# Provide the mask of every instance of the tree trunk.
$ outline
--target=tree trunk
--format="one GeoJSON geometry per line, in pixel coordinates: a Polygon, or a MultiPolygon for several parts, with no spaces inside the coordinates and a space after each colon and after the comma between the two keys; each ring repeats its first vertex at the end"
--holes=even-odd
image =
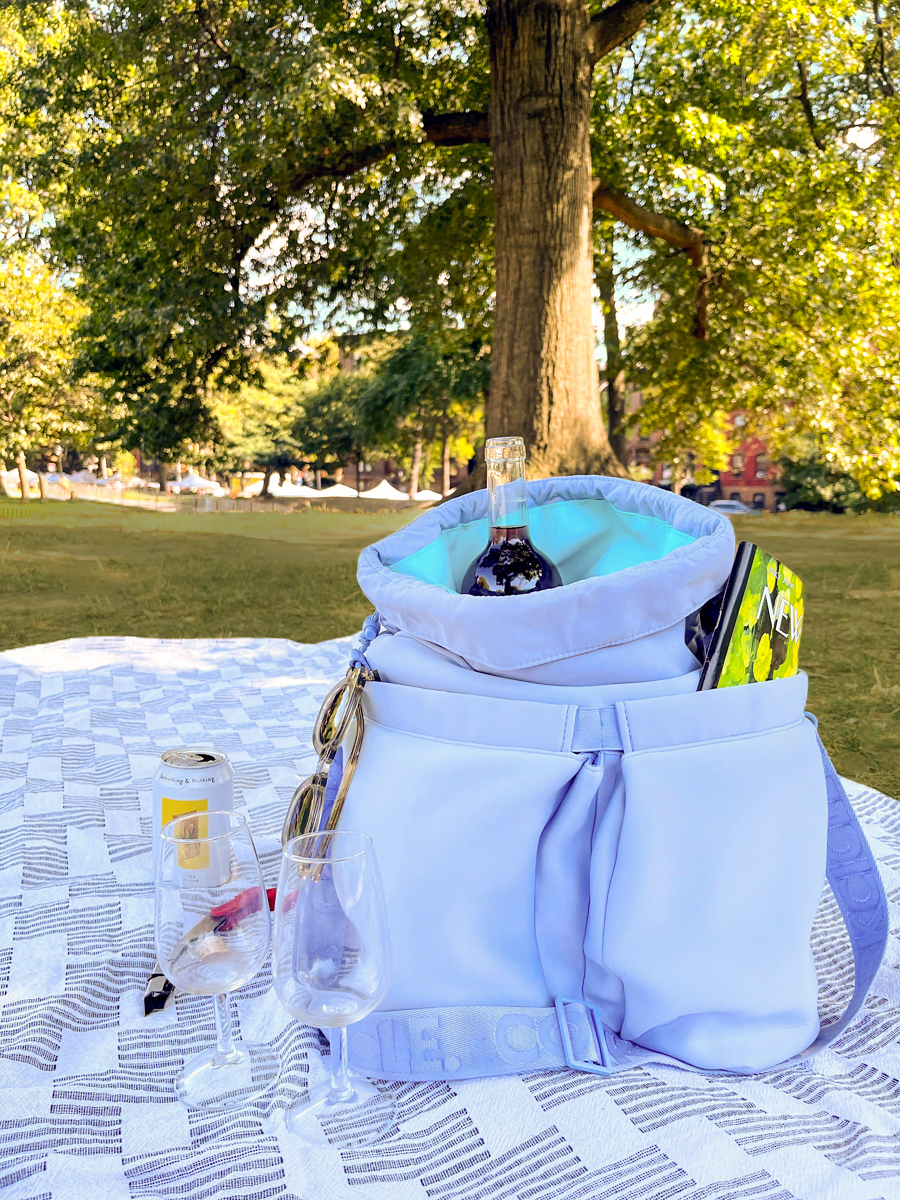
{"type": "Polygon", "coordinates": [[[268,466],[264,468],[264,477],[260,494],[260,499],[264,500],[269,498],[269,483],[274,473],[274,469],[268,466]]]}
{"type": "Polygon", "coordinates": [[[167,477],[166,465],[159,459],[157,465],[157,470],[159,486],[159,491],[160,495],[164,495],[166,491],[167,477]]]}
{"type": "Polygon", "coordinates": [[[442,438],[442,496],[446,498],[450,490],[450,440],[449,436],[445,431],[442,438]]]}
{"type": "Polygon", "coordinates": [[[18,469],[20,481],[21,497],[22,504],[30,502],[30,492],[27,477],[27,470],[24,452],[20,451],[16,458],[16,464],[18,469]]]}
{"type": "Polygon", "coordinates": [[[490,131],[494,171],[496,293],[490,393],[486,413],[486,436],[519,435],[525,438],[531,477],[590,472],[623,473],[610,448],[602,420],[592,314],[592,203],[590,133],[592,61],[588,40],[589,14],[584,0],[489,0],[487,11],[492,67],[490,131]]]}
{"type": "Polygon", "coordinates": [[[603,254],[596,278],[604,315],[604,338],[606,357],[605,373],[607,385],[607,426],[610,445],[617,458],[624,466],[626,458],[626,440],[623,422],[625,414],[624,373],[616,305],[614,259],[614,236],[610,229],[602,236],[603,254]]]}
{"type": "Polygon", "coordinates": [[[413,500],[419,489],[419,479],[421,468],[423,449],[423,443],[421,438],[415,441],[412,459],[408,492],[410,500],[413,500]]]}
{"type": "Polygon", "coordinates": [[[38,482],[41,502],[47,502],[48,500],[46,481],[45,475],[42,472],[38,472],[38,482]]]}

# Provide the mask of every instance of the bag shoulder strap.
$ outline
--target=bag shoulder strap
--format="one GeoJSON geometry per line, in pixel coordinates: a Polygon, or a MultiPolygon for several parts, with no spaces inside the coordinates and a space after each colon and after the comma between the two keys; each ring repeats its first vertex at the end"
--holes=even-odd
{"type": "Polygon", "coordinates": [[[848,931],[854,958],[854,989],[846,1010],[836,1021],[823,1028],[813,1043],[799,1058],[809,1057],[837,1038],[851,1022],[862,1005],[882,961],[889,933],[887,900],[871,848],[845,790],[821,740],[817,734],[826,780],[828,807],[828,832],[826,874],[848,931]]]}
{"type": "MultiPolygon", "coordinates": [[[[602,1024],[596,1011],[583,998],[558,998],[553,1008],[509,1008],[482,1006],[374,1013],[348,1028],[350,1066],[375,1077],[409,1080],[436,1079],[449,1080],[540,1071],[564,1066],[605,1075],[646,1062],[661,1062],[689,1070],[701,1069],[626,1041],[602,1024]]],[[[856,1016],[880,966],[888,935],[888,906],[873,854],[844,788],[819,738],[826,781],[828,812],[826,875],[849,933],[854,959],[854,989],[847,1007],[838,1019],[822,1029],[812,1044],[788,1062],[801,1061],[815,1054],[839,1036],[856,1016]]],[[[702,1074],[737,1074],[732,1071],[716,1072],[704,1067],[702,1074]]]]}

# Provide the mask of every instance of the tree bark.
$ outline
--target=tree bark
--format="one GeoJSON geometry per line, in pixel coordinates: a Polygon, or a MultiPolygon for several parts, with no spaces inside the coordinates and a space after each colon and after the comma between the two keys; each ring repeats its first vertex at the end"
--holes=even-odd
{"type": "Polygon", "coordinates": [[[27,477],[27,467],[24,452],[20,451],[16,458],[16,464],[19,472],[21,495],[21,502],[26,503],[30,502],[30,492],[27,477]]]}
{"type": "Polygon", "coordinates": [[[611,448],[624,466],[626,457],[626,440],[624,426],[625,407],[623,359],[617,317],[615,288],[614,251],[614,234],[609,230],[603,234],[603,257],[596,276],[596,280],[604,313],[604,340],[606,356],[605,374],[607,385],[607,430],[611,448]]]}
{"type": "Polygon", "coordinates": [[[417,439],[414,445],[411,468],[408,492],[410,500],[414,500],[415,496],[419,489],[419,479],[421,468],[423,449],[423,443],[421,439],[417,439]]]}
{"type": "Polygon", "coordinates": [[[160,460],[158,460],[157,469],[160,495],[164,495],[166,491],[167,475],[165,464],[160,460]]]}
{"type": "Polygon", "coordinates": [[[492,63],[492,96],[489,121],[494,170],[496,292],[491,385],[486,414],[486,436],[519,435],[525,439],[531,477],[590,472],[624,473],[611,449],[602,420],[591,301],[593,275],[590,125],[593,58],[588,9],[580,0],[489,0],[486,12],[492,63]]]}
{"type": "Polygon", "coordinates": [[[446,498],[450,490],[450,439],[448,433],[445,431],[442,438],[442,483],[441,492],[442,496],[446,498]]]}

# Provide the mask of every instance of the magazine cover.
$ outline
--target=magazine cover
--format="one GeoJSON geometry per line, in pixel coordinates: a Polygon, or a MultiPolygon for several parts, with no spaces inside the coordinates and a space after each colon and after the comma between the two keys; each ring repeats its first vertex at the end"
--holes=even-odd
{"type": "Polygon", "coordinates": [[[699,688],[726,687],[790,676],[797,672],[803,616],[804,589],[802,580],[786,565],[750,542],[739,546],[732,575],[727,588],[720,617],[701,678],[699,688]]]}

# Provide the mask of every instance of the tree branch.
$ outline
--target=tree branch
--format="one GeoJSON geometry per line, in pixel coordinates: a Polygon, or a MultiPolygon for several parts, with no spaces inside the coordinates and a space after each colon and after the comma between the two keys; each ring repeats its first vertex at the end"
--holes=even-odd
{"type": "Polygon", "coordinates": [[[799,97],[813,141],[818,150],[822,151],[826,148],[824,142],[817,130],[815,117],[809,95],[807,66],[798,58],[795,62],[800,82],[800,93],[799,97]]]}
{"type": "Polygon", "coordinates": [[[879,71],[881,79],[880,88],[884,97],[892,98],[896,95],[895,89],[889,74],[885,42],[883,21],[880,10],[879,0],[873,0],[873,12],[876,29],[876,36],[879,47],[879,71]]]}
{"type": "Polygon", "coordinates": [[[593,16],[587,34],[589,53],[595,62],[629,39],[643,27],[651,11],[666,0],[617,0],[613,4],[593,16]]]}
{"type": "MultiPolygon", "coordinates": [[[[251,74],[244,65],[236,61],[233,54],[223,39],[215,25],[206,0],[197,0],[195,7],[195,13],[199,26],[205,34],[209,42],[219,54],[221,58],[242,82],[248,82],[251,78],[251,74]]],[[[271,94],[275,94],[275,87],[268,79],[255,75],[252,80],[271,94]]]]}
{"type": "MultiPolygon", "coordinates": [[[[296,194],[316,179],[347,177],[388,157],[397,150],[398,142],[392,139],[383,143],[357,149],[348,149],[344,147],[327,148],[308,161],[308,165],[302,165],[289,184],[289,194],[296,194]]],[[[489,142],[488,115],[483,112],[426,113],[422,113],[423,129],[427,143],[438,146],[453,146],[489,142]]]]}
{"type": "Polygon", "coordinates": [[[702,232],[671,217],[649,210],[622,193],[605,187],[598,179],[592,182],[593,194],[593,207],[606,212],[635,230],[660,239],[682,251],[689,257],[699,274],[696,302],[697,307],[693,334],[702,341],[708,338],[708,296],[713,279],[709,264],[707,246],[702,232]]]}
{"type": "Polygon", "coordinates": [[[423,112],[422,117],[426,140],[431,144],[449,146],[477,143],[490,143],[488,116],[487,112],[464,111],[444,113],[423,112]]]}
{"type": "Polygon", "coordinates": [[[634,201],[622,193],[605,187],[600,180],[593,180],[592,184],[593,192],[593,207],[605,211],[637,231],[659,238],[685,252],[699,270],[705,255],[705,244],[702,232],[675,219],[648,209],[634,201]]]}

